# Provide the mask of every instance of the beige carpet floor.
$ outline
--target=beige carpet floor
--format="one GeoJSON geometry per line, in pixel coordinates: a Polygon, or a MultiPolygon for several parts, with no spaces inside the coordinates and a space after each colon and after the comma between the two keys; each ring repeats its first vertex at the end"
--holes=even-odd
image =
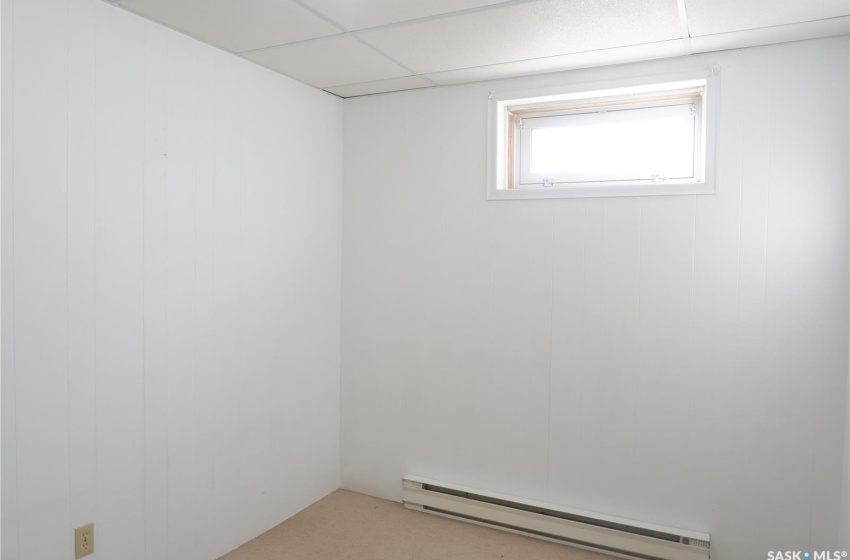
{"type": "Polygon", "coordinates": [[[610,556],[549,542],[405,509],[401,504],[344,490],[337,490],[271,530],[224,556],[221,560],[611,560],[610,556]]]}

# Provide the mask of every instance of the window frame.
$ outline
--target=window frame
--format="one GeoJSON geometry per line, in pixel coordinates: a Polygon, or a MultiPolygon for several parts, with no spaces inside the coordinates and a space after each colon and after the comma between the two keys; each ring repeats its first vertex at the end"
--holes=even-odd
{"type": "Polygon", "coordinates": [[[488,200],[592,197],[709,194],[716,193],[714,164],[719,91],[719,69],[715,67],[687,72],[590,83],[586,82],[532,90],[490,92],[489,106],[490,114],[488,168],[488,200]],[[532,114],[536,115],[574,114],[604,107],[608,110],[629,106],[634,108],[664,106],[674,99],[692,98],[698,90],[701,104],[695,141],[699,143],[695,153],[695,178],[670,179],[659,182],[643,180],[626,180],[553,183],[548,186],[538,183],[520,183],[522,142],[521,131],[516,119],[532,114]]]}

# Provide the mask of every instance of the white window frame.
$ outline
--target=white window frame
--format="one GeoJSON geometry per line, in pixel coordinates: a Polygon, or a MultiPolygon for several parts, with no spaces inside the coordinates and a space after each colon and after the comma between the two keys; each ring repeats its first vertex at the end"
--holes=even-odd
{"type": "Polygon", "coordinates": [[[719,92],[719,75],[717,67],[690,72],[613,81],[573,84],[551,88],[521,91],[490,92],[490,116],[488,170],[488,199],[495,200],[627,196],[714,194],[716,190],[714,166],[719,92]],[[588,107],[605,109],[663,107],[681,103],[697,103],[698,118],[695,128],[695,153],[693,177],[581,182],[579,177],[559,182],[557,177],[545,183],[529,183],[527,152],[523,158],[523,148],[531,132],[520,125],[520,118],[566,115],[588,112],[588,107]]]}

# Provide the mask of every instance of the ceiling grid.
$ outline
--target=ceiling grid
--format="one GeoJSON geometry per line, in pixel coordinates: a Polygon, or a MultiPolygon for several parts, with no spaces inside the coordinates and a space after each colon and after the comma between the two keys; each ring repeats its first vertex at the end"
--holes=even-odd
{"type": "Polygon", "coordinates": [[[108,0],[116,5],[340,97],[348,97],[652,59],[845,34],[850,33],[850,6],[843,0],[560,0],[217,0],[108,0]]]}

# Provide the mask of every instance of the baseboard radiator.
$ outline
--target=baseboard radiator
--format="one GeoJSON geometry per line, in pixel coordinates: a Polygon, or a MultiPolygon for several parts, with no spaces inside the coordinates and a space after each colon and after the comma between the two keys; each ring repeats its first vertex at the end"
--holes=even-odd
{"type": "Polygon", "coordinates": [[[404,507],[416,510],[595,551],[623,558],[646,560],[709,560],[709,534],[671,528],[507,496],[409,475],[402,479],[402,491],[404,507]]]}

